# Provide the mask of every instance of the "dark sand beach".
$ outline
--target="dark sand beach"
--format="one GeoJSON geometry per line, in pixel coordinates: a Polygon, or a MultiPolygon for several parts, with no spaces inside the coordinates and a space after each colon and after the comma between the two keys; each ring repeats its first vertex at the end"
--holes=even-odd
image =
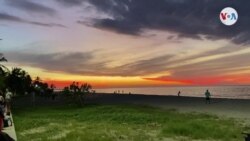
{"type": "Polygon", "coordinates": [[[232,118],[242,119],[248,121],[249,123],[250,119],[250,100],[248,99],[232,99],[216,98],[212,98],[211,100],[211,104],[206,104],[205,102],[205,98],[195,97],[191,97],[165,96],[153,95],[131,94],[96,94],[92,95],[88,95],[86,101],[91,103],[106,104],[135,104],[146,105],[163,108],[170,109],[175,109],[181,112],[198,112],[210,114],[227,117],[232,118]]]}

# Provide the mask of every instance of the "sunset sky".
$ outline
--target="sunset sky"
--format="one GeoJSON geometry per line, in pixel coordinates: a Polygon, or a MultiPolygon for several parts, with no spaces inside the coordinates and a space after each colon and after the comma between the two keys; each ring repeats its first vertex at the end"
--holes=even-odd
{"type": "Polygon", "coordinates": [[[0,0],[0,40],[0,51],[9,61],[3,64],[9,67],[20,67],[26,70],[33,77],[40,76],[44,82],[55,83],[59,88],[73,81],[88,82],[95,87],[132,87],[155,86],[184,85],[250,85],[250,14],[249,9],[250,1],[236,0],[41,0],[0,0]],[[220,10],[229,6],[234,8],[238,11],[239,17],[238,22],[234,25],[229,27],[222,24],[219,18],[220,10]]]}

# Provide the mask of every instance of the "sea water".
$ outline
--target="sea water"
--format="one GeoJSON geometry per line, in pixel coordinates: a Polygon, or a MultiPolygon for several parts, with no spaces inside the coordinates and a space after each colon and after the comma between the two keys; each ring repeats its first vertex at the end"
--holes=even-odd
{"type": "Polygon", "coordinates": [[[130,88],[114,88],[96,89],[97,94],[98,93],[114,93],[114,92],[122,94],[130,94],[128,93],[135,94],[155,95],[177,95],[179,91],[181,92],[180,96],[183,96],[204,97],[204,94],[207,89],[211,92],[212,97],[217,98],[224,98],[243,99],[250,99],[250,86],[177,86],[173,87],[150,87],[130,88]]]}

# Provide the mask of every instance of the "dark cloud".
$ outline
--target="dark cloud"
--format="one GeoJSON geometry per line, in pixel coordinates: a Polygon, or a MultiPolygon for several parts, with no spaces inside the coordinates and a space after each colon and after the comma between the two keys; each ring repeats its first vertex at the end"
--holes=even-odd
{"type": "Polygon", "coordinates": [[[66,26],[61,24],[53,23],[44,23],[31,21],[27,23],[29,23],[35,25],[47,27],[57,27],[66,28],[66,26]]]}
{"type": "Polygon", "coordinates": [[[171,58],[171,55],[166,55],[150,59],[140,60],[133,63],[127,64],[120,66],[111,68],[106,66],[109,62],[99,61],[101,62],[95,62],[91,61],[95,58],[94,52],[76,53],[77,52],[69,53],[59,53],[41,54],[37,54],[18,52],[5,52],[5,55],[9,60],[11,62],[28,66],[41,68],[49,71],[70,73],[75,74],[85,75],[104,76],[131,76],[144,75],[157,72],[160,67],[161,69],[166,61],[171,58]]]}
{"type": "Polygon", "coordinates": [[[52,23],[45,23],[41,22],[31,21],[15,16],[5,13],[0,13],[0,21],[15,22],[28,24],[40,26],[47,27],[67,27],[63,25],[62,24],[52,23]]]}
{"type": "Polygon", "coordinates": [[[190,38],[198,40],[202,40],[202,37],[198,35],[194,34],[179,34],[177,37],[177,39],[186,38],[190,38]]]}
{"type": "Polygon", "coordinates": [[[107,73],[104,66],[106,62],[96,63],[91,62],[93,58],[93,53],[91,52],[79,53],[80,52],[66,53],[56,53],[42,54],[38,54],[15,52],[6,52],[5,54],[7,58],[8,57],[9,61],[19,64],[35,67],[54,72],[62,72],[74,74],[87,75],[94,75],[98,74],[99,75],[103,75],[107,73]],[[100,70],[105,70],[103,71],[100,70]]]}
{"type": "Polygon", "coordinates": [[[5,1],[8,5],[24,11],[28,12],[32,14],[34,13],[41,14],[49,16],[53,16],[57,14],[56,10],[53,9],[49,7],[45,6],[41,4],[35,3],[30,1],[24,0],[5,0],[5,1]]]}
{"type": "Polygon", "coordinates": [[[89,64],[89,62],[92,58],[92,53],[60,53],[40,54],[22,53],[16,52],[9,52],[5,53],[8,57],[10,61],[23,64],[26,65],[41,68],[47,70],[54,71],[58,71],[74,73],[79,73],[80,69],[83,73],[84,71],[89,69],[89,66],[91,69],[91,64],[89,64]]]}
{"type": "Polygon", "coordinates": [[[20,22],[27,22],[25,20],[20,18],[16,16],[11,15],[4,13],[0,13],[0,20],[7,21],[20,22]]]}
{"type": "Polygon", "coordinates": [[[66,6],[77,6],[81,5],[84,0],[57,0],[58,2],[66,6]]]}
{"type": "MultiPolygon", "coordinates": [[[[144,29],[155,29],[168,31],[179,34],[179,37],[185,37],[197,39],[201,39],[199,35],[204,35],[210,39],[228,39],[238,44],[250,44],[250,27],[249,29],[250,21],[250,16],[249,9],[250,1],[229,1],[207,0],[87,0],[85,1],[94,6],[99,12],[104,12],[114,18],[93,19],[93,23],[91,26],[98,28],[114,31],[120,33],[132,35],[139,35],[143,34],[144,29]],[[222,24],[219,19],[219,14],[222,9],[229,6],[234,8],[238,11],[239,19],[237,23],[233,26],[228,27],[222,24]]],[[[80,1],[71,2],[76,5],[80,3],[80,1]]]]}

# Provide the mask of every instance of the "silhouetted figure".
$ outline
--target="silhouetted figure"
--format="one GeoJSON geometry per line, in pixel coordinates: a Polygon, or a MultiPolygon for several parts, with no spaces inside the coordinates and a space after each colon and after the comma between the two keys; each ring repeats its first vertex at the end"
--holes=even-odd
{"type": "Polygon", "coordinates": [[[6,88],[5,101],[6,103],[7,115],[10,115],[11,109],[10,111],[11,107],[12,97],[13,96],[12,92],[11,92],[7,89],[6,88]]]}
{"type": "Polygon", "coordinates": [[[177,95],[178,95],[178,98],[180,96],[181,92],[180,90],[177,95]]]}
{"type": "Polygon", "coordinates": [[[54,101],[56,97],[56,94],[54,93],[52,93],[52,100],[54,101]]]}
{"type": "Polygon", "coordinates": [[[13,141],[15,140],[11,138],[8,134],[1,132],[0,133],[0,141],[13,141]]]}
{"type": "Polygon", "coordinates": [[[246,134],[245,141],[250,141],[250,134],[246,134]]]}
{"type": "Polygon", "coordinates": [[[32,106],[35,106],[35,91],[33,91],[32,90],[31,95],[32,106]]]}
{"type": "Polygon", "coordinates": [[[212,94],[208,91],[210,90],[206,90],[205,94],[206,104],[208,104],[206,103],[210,104],[211,98],[210,99],[211,95],[212,94]]]}
{"type": "Polygon", "coordinates": [[[1,132],[4,126],[4,101],[3,94],[0,90],[0,132],[1,132]]]}

